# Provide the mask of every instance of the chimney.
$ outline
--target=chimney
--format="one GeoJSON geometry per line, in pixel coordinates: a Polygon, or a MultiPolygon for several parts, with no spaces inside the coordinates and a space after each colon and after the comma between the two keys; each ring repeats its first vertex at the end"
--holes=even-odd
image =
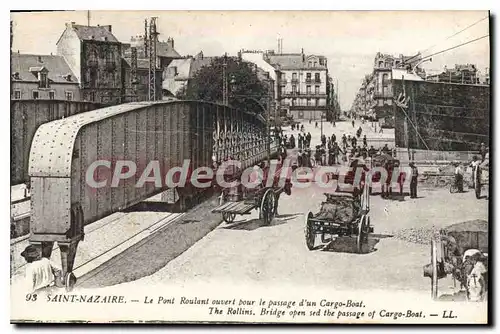
{"type": "Polygon", "coordinates": [[[167,39],[167,45],[171,48],[173,49],[174,47],[174,39],[170,37],[167,39]]]}
{"type": "Polygon", "coordinates": [[[103,25],[105,26],[101,26],[107,29],[111,34],[112,32],[112,26],[110,25],[103,25]]]}
{"type": "Polygon", "coordinates": [[[42,60],[42,57],[40,56],[38,56],[38,62],[40,63],[44,62],[42,60]]]}

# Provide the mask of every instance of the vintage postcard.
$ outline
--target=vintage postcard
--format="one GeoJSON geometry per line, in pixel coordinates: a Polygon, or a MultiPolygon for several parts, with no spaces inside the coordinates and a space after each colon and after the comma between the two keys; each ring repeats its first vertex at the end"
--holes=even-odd
{"type": "Polygon", "coordinates": [[[490,13],[486,11],[80,11],[40,12],[11,12],[10,80],[11,114],[11,195],[10,246],[11,322],[166,323],[241,323],[488,324],[489,237],[490,81],[490,13]]]}

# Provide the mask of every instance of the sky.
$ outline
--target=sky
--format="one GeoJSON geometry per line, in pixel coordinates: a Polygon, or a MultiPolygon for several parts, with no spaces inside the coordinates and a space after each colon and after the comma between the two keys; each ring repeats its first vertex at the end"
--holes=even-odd
{"type": "MultiPolygon", "coordinates": [[[[255,50],[276,50],[278,36],[283,39],[283,53],[298,53],[303,49],[306,54],[325,55],[328,60],[329,73],[338,84],[338,91],[342,110],[349,109],[365,74],[372,73],[375,54],[379,52],[394,54],[413,55],[420,51],[425,56],[489,34],[489,20],[485,19],[472,27],[450,38],[449,37],[488,16],[487,11],[253,11],[90,11],[90,25],[112,25],[113,33],[121,42],[129,42],[131,37],[144,33],[144,18],[156,17],[160,41],[172,37],[175,41],[175,49],[182,55],[194,55],[201,51],[207,56],[219,56],[225,52],[234,56],[240,49],[255,50]]],[[[41,54],[56,54],[56,43],[68,22],[86,25],[88,21],[88,11],[68,11],[64,12],[48,12],[10,13],[14,24],[13,52],[41,54]]],[[[432,61],[421,65],[428,71],[440,71],[446,65],[451,68],[457,63],[475,63],[482,72],[490,65],[490,46],[488,37],[475,42],[432,57],[432,61]]]]}

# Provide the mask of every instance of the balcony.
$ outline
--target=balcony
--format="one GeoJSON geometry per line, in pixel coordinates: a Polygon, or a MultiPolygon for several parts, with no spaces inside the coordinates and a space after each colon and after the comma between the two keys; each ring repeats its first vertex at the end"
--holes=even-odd
{"type": "Polygon", "coordinates": [[[321,83],[321,79],[317,78],[315,78],[314,81],[314,83],[316,83],[320,84],[321,83]]]}
{"type": "Polygon", "coordinates": [[[305,81],[307,83],[311,83],[314,81],[310,78],[306,78],[305,81]]]}
{"type": "Polygon", "coordinates": [[[289,82],[288,81],[287,79],[280,79],[279,82],[280,84],[285,85],[289,82]]]}
{"type": "Polygon", "coordinates": [[[299,82],[300,81],[296,78],[292,78],[294,79],[291,79],[291,83],[294,84],[298,84],[299,82]]]}
{"type": "Polygon", "coordinates": [[[324,93],[317,93],[317,94],[314,92],[287,92],[281,95],[284,97],[290,97],[305,98],[309,97],[318,98],[326,98],[328,94],[324,93]]]}

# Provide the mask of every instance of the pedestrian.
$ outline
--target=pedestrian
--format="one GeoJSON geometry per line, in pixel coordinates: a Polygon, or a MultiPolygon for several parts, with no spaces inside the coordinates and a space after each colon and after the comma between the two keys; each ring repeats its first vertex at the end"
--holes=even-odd
{"type": "Polygon", "coordinates": [[[309,131],[306,136],[306,145],[309,149],[310,148],[311,140],[312,137],[309,131]]]}
{"type": "Polygon", "coordinates": [[[475,188],[476,176],[477,169],[481,162],[479,161],[477,156],[475,155],[474,154],[472,161],[470,165],[471,168],[472,166],[472,188],[475,188]]]}
{"type": "Polygon", "coordinates": [[[315,128],[318,128],[318,122],[315,122],[315,128]]]}
{"type": "Polygon", "coordinates": [[[295,148],[295,139],[292,133],[289,140],[290,144],[290,148],[293,149],[295,148]]]}
{"type": "Polygon", "coordinates": [[[336,142],[336,135],[334,134],[332,134],[331,138],[332,142],[336,142]]]}
{"type": "Polygon", "coordinates": [[[481,142],[480,150],[480,154],[482,159],[481,161],[482,163],[485,159],[485,158],[487,151],[484,141],[482,144],[481,142]]]}
{"type": "Polygon", "coordinates": [[[382,149],[382,153],[387,154],[391,153],[390,152],[390,148],[389,150],[388,144],[385,144],[383,148],[382,149]]]}
{"type": "Polygon", "coordinates": [[[463,192],[463,171],[461,167],[460,163],[455,163],[455,170],[454,174],[455,178],[454,182],[457,187],[459,192],[463,192]]]}
{"type": "Polygon", "coordinates": [[[303,138],[300,132],[298,135],[298,146],[299,150],[302,150],[303,144],[303,138]]]}
{"type": "Polygon", "coordinates": [[[355,136],[353,136],[352,139],[352,146],[356,146],[357,144],[357,140],[355,136]]]}
{"type": "Polygon", "coordinates": [[[353,129],[355,126],[355,122],[356,121],[352,120],[352,125],[353,129]]]}
{"type": "Polygon", "coordinates": [[[368,149],[368,153],[369,157],[372,157],[376,155],[377,151],[373,146],[374,145],[371,145],[369,151],[368,149]]]}
{"type": "Polygon", "coordinates": [[[417,198],[417,184],[418,174],[418,170],[414,163],[415,162],[410,162],[409,165],[411,168],[411,172],[410,191],[410,198],[417,198]]]}
{"type": "Polygon", "coordinates": [[[363,138],[363,146],[366,147],[367,147],[367,142],[366,133],[363,138]]]}
{"type": "Polygon", "coordinates": [[[28,245],[20,255],[26,260],[25,275],[27,287],[27,293],[39,293],[43,292],[47,293],[58,287],[63,287],[62,278],[62,271],[53,264],[51,262],[48,258],[42,256],[40,249],[34,245],[28,245]]]}

